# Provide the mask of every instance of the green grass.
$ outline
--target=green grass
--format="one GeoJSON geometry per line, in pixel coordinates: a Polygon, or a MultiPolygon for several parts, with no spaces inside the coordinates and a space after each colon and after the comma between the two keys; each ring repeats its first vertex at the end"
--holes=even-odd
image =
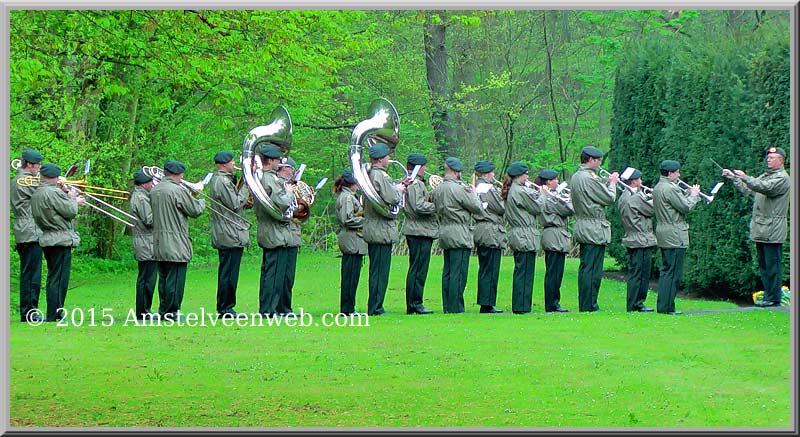
{"type": "MultiPolygon", "coordinates": [[[[170,327],[100,326],[100,309],[111,308],[116,319],[123,319],[134,302],[135,273],[73,276],[66,306],[96,309],[97,326],[61,327],[50,324],[34,327],[18,322],[18,314],[12,310],[10,345],[10,417],[12,427],[354,427],[675,428],[790,427],[790,314],[766,310],[668,316],[625,312],[625,284],[604,279],[599,296],[600,313],[577,313],[577,260],[567,260],[561,304],[574,311],[566,314],[542,313],[543,258],[537,259],[533,315],[478,314],[474,301],[478,259],[472,258],[466,294],[467,314],[441,314],[441,256],[432,257],[424,304],[437,313],[429,316],[405,316],[404,289],[407,257],[394,257],[385,306],[390,316],[369,318],[369,326],[355,327],[224,327],[170,327]]],[[[300,253],[292,307],[312,314],[319,323],[322,313],[338,311],[339,259],[329,254],[300,253]]],[[[190,264],[183,312],[214,311],[217,268],[190,264]]],[[[256,312],[260,251],[250,250],[241,269],[237,311],[256,312]]],[[[498,306],[509,311],[513,257],[503,257],[498,306]]],[[[731,303],[678,299],[678,310],[733,308],[731,303]]],[[[357,311],[367,309],[367,267],[365,263],[357,297],[357,311]]],[[[12,307],[18,300],[12,277],[12,307]]],[[[655,294],[649,295],[647,305],[655,306],[655,294]]]]}

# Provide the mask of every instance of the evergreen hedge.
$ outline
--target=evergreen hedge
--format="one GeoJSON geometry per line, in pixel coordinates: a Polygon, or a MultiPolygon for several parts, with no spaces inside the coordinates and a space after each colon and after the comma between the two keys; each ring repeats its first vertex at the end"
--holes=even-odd
{"type": "MultiPolygon", "coordinates": [[[[659,179],[658,164],[664,159],[675,159],[681,162],[681,179],[690,184],[699,184],[705,193],[718,181],[726,182],[711,205],[701,201],[689,215],[690,237],[683,279],[684,291],[697,292],[708,297],[741,298],[761,289],[754,243],[749,242],[749,224],[753,201],[739,192],[730,181],[721,177],[721,171],[709,158],[727,168],[740,169],[755,177],[765,170],[764,150],[773,144],[789,151],[790,93],[789,38],[776,34],[740,40],[723,40],[701,46],[678,40],[654,40],[630,47],[616,72],[610,150],[605,166],[608,171],[622,171],[627,165],[639,168],[643,175],[643,184],[653,188],[659,179]]],[[[608,215],[612,223],[612,241],[608,251],[623,267],[627,266],[627,250],[619,243],[624,233],[615,204],[609,208],[608,215]]],[[[784,281],[789,279],[789,241],[784,244],[784,281]]],[[[656,253],[652,275],[658,275],[659,257],[656,253]]]]}

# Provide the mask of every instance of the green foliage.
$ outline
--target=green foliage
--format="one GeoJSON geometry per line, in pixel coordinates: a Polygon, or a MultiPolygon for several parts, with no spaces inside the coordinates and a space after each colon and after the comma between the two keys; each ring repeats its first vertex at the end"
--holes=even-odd
{"type": "MultiPolygon", "coordinates": [[[[709,158],[731,169],[743,169],[749,174],[759,175],[764,170],[763,153],[769,145],[789,145],[789,52],[787,35],[766,30],[748,37],[716,39],[702,45],[672,40],[662,40],[631,46],[617,70],[609,166],[617,170],[631,165],[643,171],[643,184],[653,187],[658,179],[658,163],[664,159],[676,159],[681,162],[682,180],[691,183],[698,183],[706,193],[721,177],[721,171],[709,158]]],[[[748,240],[752,200],[740,194],[728,180],[712,204],[699,203],[689,215],[691,243],[686,256],[684,283],[687,288],[710,296],[747,296],[760,286],[754,247],[748,240]]],[[[622,264],[627,264],[627,253],[619,243],[623,233],[617,211],[609,210],[613,225],[613,242],[608,251],[622,264]]],[[[788,279],[789,270],[786,262],[783,275],[788,279]]]]}

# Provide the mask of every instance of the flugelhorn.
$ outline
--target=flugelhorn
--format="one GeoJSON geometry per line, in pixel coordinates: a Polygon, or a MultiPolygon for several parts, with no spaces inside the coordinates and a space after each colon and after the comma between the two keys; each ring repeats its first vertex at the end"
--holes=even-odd
{"type": "MultiPolygon", "coordinates": [[[[194,183],[181,179],[181,185],[187,189],[193,196],[197,197],[202,196],[215,206],[206,205],[207,209],[218,216],[228,221],[241,230],[248,230],[251,226],[250,222],[243,217],[202,191],[207,182],[210,177],[211,173],[208,173],[204,179],[196,183],[194,183]]],[[[154,179],[157,184],[165,177],[164,170],[157,166],[143,166],[142,170],[144,174],[154,179]]]]}

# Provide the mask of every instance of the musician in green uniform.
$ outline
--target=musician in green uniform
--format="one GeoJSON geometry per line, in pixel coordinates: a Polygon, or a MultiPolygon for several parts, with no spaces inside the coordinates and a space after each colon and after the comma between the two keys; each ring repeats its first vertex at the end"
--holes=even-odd
{"type": "Polygon", "coordinates": [[[340,289],[340,312],[349,315],[355,314],[355,299],[364,255],[367,255],[367,245],[362,236],[362,230],[364,221],[363,208],[355,194],[358,188],[358,184],[350,169],[344,169],[339,177],[334,181],[334,192],[337,196],[335,206],[337,223],[339,224],[338,239],[338,245],[342,255],[340,289]]]}
{"type": "Polygon", "coordinates": [[[138,264],[138,272],[136,285],[135,306],[136,316],[143,319],[152,316],[151,307],[158,276],[158,264],[154,257],[153,250],[153,217],[150,199],[150,192],[154,185],[152,178],[139,169],[134,173],[134,189],[129,200],[130,213],[136,218],[132,232],[132,242],[134,257],[138,264]]]}
{"type": "Polygon", "coordinates": [[[657,244],[653,229],[653,219],[654,211],[652,195],[644,193],[642,187],[641,172],[635,169],[626,182],[631,190],[626,189],[619,197],[617,206],[619,211],[625,235],[621,242],[628,252],[628,272],[626,310],[630,312],[652,312],[653,310],[644,305],[648,292],[652,261],[652,250],[657,244]]]}
{"type": "Polygon", "coordinates": [[[754,202],[750,225],[750,238],[756,245],[760,275],[764,291],[763,301],[755,303],[758,307],[780,306],[782,294],[782,258],[783,244],[787,237],[787,224],[790,190],[790,179],[784,167],[786,152],[781,147],[769,147],[766,152],[766,171],[757,177],[750,176],[741,170],[723,169],[723,176],[732,179],[739,191],[754,198],[754,202]]]}
{"type": "Polygon", "coordinates": [[[527,164],[517,161],[510,164],[506,171],[508,176],[503,183],[502,197],[505,201],[505,220],[509,227],[508,237],[509,245],[514,254],[514,268],[512,288],[512,313],[517,314],[526,314],[532,311],[532,293],[534,278],[536,253],[540,245],[540,232],[537,225],[537,218],[541,213],[541,209],[544,202],[543,194],[529,186],[528,177],[529,168],[527,164]]]}
{"type": "Polygon", "coordinates": [[[680,165],[678,161],[670,160],[663,160],[660,165],[661,176],[658,183],[653,190],[653,200],[656,223],[656,240],[661,252],[661,262],[657,293],[657,312],[664,314],[682,314],[675,307],[675,299],[682,278],[685,253],[689,245],[689,227],[685,217],[692,210],[699,200],[699,185],[694,185],[688,189],[688,195],[680,187],[677,182],[680,176],[680,165]]]}
{"type": "Polygon", "coordinates": [[[240,264],[244,249],[250,246],[248,226],[243,216],[243,211],[250,194],[248,187],[244,183],[237,191],[236,184],[236,178],[233,173],[234,169],[234,155],[232,151],[224,150],[216,153],[213,158],[216,166],[216,170],[209,184],[209,198],[226,208],[217,208],[225,217],[215,213],[210,215],[211,241],[212,245],[218,252],[218,277],[216,307],[218,317],[239,317],[235,310],[240,264]]]}
{"type": "Polygon", "coordinates": [[[444,313],[461,313],[465,312],[463,292],[466,286],[469,264],[469,258],[473,244],[473,230],[472,215],[481,213],[482,205],[472,186],[465,184],[461,179],[463,164],[458,158],[450,157],[445,160],[445,173],[443,181],[432,192],[432,197],[439,219],[439,242],[444,254],[444,263],[442,275],[442,296],[444,313]]]}
{"type": "Polygon", "coordinates": [[[476,222],[474,236],[474,241],[477,251],[479,265],[478,278],[477,303],[480,307],[480,313],[502,313],[502,310],[495,308],[496,303],[501,257],[506,244],[506,230],[504,220],[505,204],[495,183],[495,164],[487,160],[481,160],[474,165],[475,179],[475,190],[482,204],[486,205],[481,212],[473,216],[476,222]]]}
{"type": "MultiPolygon", "coordinates": [[[[363,237],[368,245],[369,267],[369,286],[368,315],[373,316],[386,314],[383,306],[391,264],[392,244],[397,243],[399,238],[395,217],[391,216],[385,216],[373,205],[371,201],[367,201],[365,207],[365,222],[363,228],[363,237]]],[[[391,208],[400,204],[406,186],[403,182],[395,183],[386,172],[391,156],[389,146],[384,143],[377,142],[369,149],[370,164],[369,177],[378,195],[391,208]]]]}
{"type": "Polygon", "coordinates": [[[606,218],[605,207],[612,204],[616,197],[616,186],[618,182],[618,173],[612,173],[605,179],[598,176],[597,172],[602,164],[604,153],[593,146],[587,146],[582,149],[580,157],[581,166],[571,178],[571,199],[575,213],[574,240],[580,244],[580,261],[578,273],[579,311],[584,312],[600,311],[597,303],[600,285],[602,280],[602,269],[606,245],[610,244],[611,234],[610,224],[606,218]]]}
{"type": "Polygon", "coordinates": [[[21,321],[40,322],[41,318],[37,312],[41,285],[42,250],[38,240],[42,232],[36,225],[31,213],[30,200],[36,188],[31,184],[18,184],[19,179],[30,180],[38,175],[43,157],[38,151],[27,149],[22,152],[19,167],[10,188],[11,206],[14,212],[14,219],[13,230],[15,238],[15,248],[19,255],[20,261],[19,292],[19,308],[21,321]]]}
{"type": "Polygon", "coordinates": [[[198,218],[205,209],[205,200],[195,198],[182,183],[185,165],[179,161],[167,160],[164,165],[164,178],[149,192],[153,217],[153,238],[154,256],[158,263],[159,276],[158,283],[158,290],[160,302],[159,313],[162,318],[176,320],[182,318],[179,314],[184,294],[187,267],[193,253],[188,228],[188,218],[198,218]]]}
{"type": "Polygon", "coordinates": [[[65,315],[63,310],[67,293],[70,277],[72,248],[80,246],[80,237],[73,227],[73,220],[78,212],[78,207],[85,204],[84,198],[73,188],[66,193],[59,183],[60,169],[57,165],[48,163],[41,166],[39,187],[34,191],[30,201],[31,212],[35,223],[42,232],[38,239],[45,258],[48,272],[45,285],[47,306],[46,322],[60,321],[65,315]]]}
{"type": "Polygon", "coordinates": [[[571,234],[568,229],[568,220],[574,213],[571,201],[568,196],[562,196],[555,192],[559,183],[557,171],[550,169],[545,169],[540,172],[535,182],[545,189],[541,211],[539,217],[542,228],[541,244],[545,254],[545,261],[546,269],[544,281],[544,304],[546,312],[568,312],[568,310],[560,306],[560,287],[562,282],[566,255],[569,251],[571,234]]]}
{"type": "Polygon", "coordinates": [[[257,241],[263,252],[261,267],[259,293],[259,312],[266,317],[271,317],[279,315],[280,298],[285,295],[286,277],[285,273],[288,263],[288,247],[292,237],[289,225],[291,217],[289,208],[294,198],[294,185],[285,183],[284,179],[277,174],[277,170],[282,158],[282,153],[278,146],[269,143],[260,147],[259,152],[261,158],[263,174],[260,181],[275,210],[270,212],[267,206],[258,202],[254,202],[254,212],[258,220],[257,241]]]}
{"type": "Polygon", "coordinates": [[[423,304],[424,289],[428,271],[433,240],[438,237],[438,219],[435,213],[435,207],[430,198],[425,182],[424,176],[426,169],[427,158],[419,153],[410,153],[407,158],[407,168],[410,175],[416,165],[420,167],[414,180],[407,187],[404,207],[405,217],[402,232],[406,237],[409,253],[409,266],[406,278],[406,314],[429,314],[434,312],[425,308],[423,304]]]}
{"type": "MultiPolygon", "coordinates": [[[[295,213],[288,224],[290,234],[290,238],[287,244],[287,252],[286,268],[284,271],[284,284],[278,305],[278,314],[285,316],[293,316],[292,305],[292,293],[296,270],[296,264],[298,252],[302,242],[301,235],[301,221],[295,213]]],[[[295,172],[297,167],[295,161],[290,157],[285,157],[278,166],[277,174],[283,179],[285,184],[289,184],[295,186],[295,196],[297,196],[297,183],[294,179],[295,172]]],[[[298,202],[297,208],[305,208],[304,204],[298,202]]]]}

